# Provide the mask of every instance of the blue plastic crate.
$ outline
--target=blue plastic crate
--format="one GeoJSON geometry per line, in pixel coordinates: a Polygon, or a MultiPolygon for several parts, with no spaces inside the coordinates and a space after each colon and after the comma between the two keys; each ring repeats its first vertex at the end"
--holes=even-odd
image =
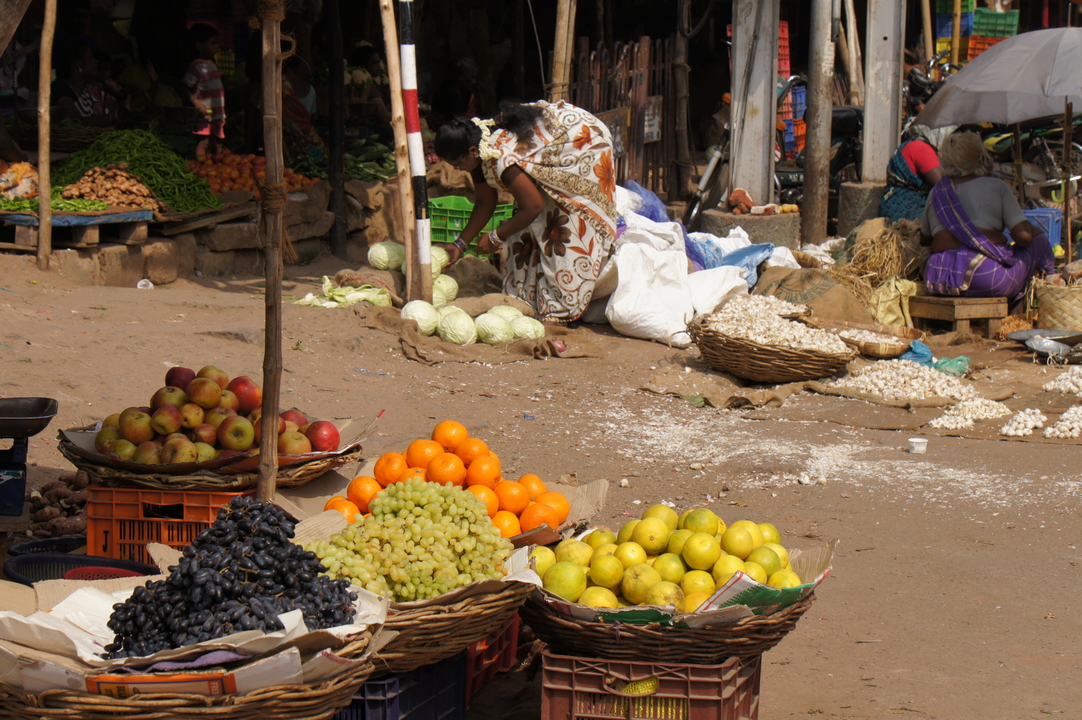
{"type": "Polygon", "coordinates": [[[806,89],[802,86],[793,86],[790,91],[790,95],[792,107],[792,112],[794,119],[802,120],[806,109],[806,89]]]}
{"type": "Polygon", "coordinates": [[[1063,214],[1061,210],[1050,208],[1036,208],[1024,210],[1026,217],[1037,230],[1046,234],[1052,246],[1060,245],[1062,238],[1062,228],[1063,214]]]}
{"type": "MultiPolygon", "coordinates": [[[[953,30],[953,13],[942,13],[936,15],[936,38],[951,38],[953,30]]],[[[973,33],[974,17],[974,12],[961,13],[961,23],[960,37],[968,37],[973,33]]]]}
{"type": "Polygon", "coordinates": [[[335,716],[335,720],[463,720],[466,706],[466,654],[462,653],[454,657],[409,672],[379,680],[367,681],[354,696],[351,705],[341,711],[335,716]]]}

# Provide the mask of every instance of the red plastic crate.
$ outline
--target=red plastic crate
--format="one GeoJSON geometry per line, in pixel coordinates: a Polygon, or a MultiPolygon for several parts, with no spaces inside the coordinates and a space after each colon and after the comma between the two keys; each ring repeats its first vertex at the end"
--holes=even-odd
{"type": "Polygon", "coordinates": [[[519,632],[521,622],[517,612],[499,628],[484,639],[469,647],[466,652],[466,702],[498,673],[512,670],[517,662],[519,632]]]}
{"type": "Polygon", "coordinates": [[[214,522],[220,508],[238,495],[254,495],[254,491],[243,493],[232,493],[201,491],[159,491],[146,489],[120,488],[94,485],[87,488],[87,552],[94,555],[149,564],[153,564],[146,550],[148,543],[160,543],[181,551],[214,522]]]}
{"type": "Polygon", "coordinates": [[[666,663],[637,663],[557,655],[546,649],[543,653],[542,700],[541,720],[666,720],[673,717],[688,720],[758,720],[761,656],[747,662],[734,657],[720,665],[685,665],[666,663]],[[642,687],[625,690],[631,683],[641,683],[642,687]]]}

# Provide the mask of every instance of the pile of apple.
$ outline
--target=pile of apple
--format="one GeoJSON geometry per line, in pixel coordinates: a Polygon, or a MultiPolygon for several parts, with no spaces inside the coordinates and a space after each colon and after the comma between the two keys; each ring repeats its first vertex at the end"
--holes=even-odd
{"type": "MultiPolygon", "coordinates": [[[[105,419],[95,438],[95,449],[101,454],[117,459],[150,465],[201,462],[250,452],[258,453],[261,438],[262,388],[247,376],[231,378],[216,366],[207,366],[197,371],[180,366],[169,369],[165,378],[166,385],[155,392],[148,406],[128,408],[105,419]]],[[[338,430],[330,421],[312,421],[295,409],[279,413],[277,453],[292,456],[314,452],[332,452],[338,450],[341,441],[338,430]]]]}

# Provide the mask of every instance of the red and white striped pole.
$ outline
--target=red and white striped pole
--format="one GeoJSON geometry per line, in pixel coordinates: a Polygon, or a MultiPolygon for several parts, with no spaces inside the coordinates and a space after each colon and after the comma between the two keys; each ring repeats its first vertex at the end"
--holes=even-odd
{"type": "Polygon", "coordinates": [[[413,16],[413,0],[399,0],[400,55],[403,101],[414,203],[416,255],[418,259],[422,298],[431,299],[432,286],[431,263],[431,240],[426,179],[426,170],[419,114],[413,16]]]}

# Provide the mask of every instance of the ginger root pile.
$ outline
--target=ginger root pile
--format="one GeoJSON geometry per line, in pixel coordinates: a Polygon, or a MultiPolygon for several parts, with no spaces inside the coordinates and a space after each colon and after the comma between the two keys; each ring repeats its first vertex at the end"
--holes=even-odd
{"type": "Polygon", "coordinates": [[[64,188],[63,197],[68,199],[79,198],[103,201],[113,207],[126,207],[167,212],[167,207],[155,197],[154,193],[145,186],[138,177],[126,171],[127,163],[109,164],[106,168],[95,167],[85,173],[79,181],[64,188]]]}

